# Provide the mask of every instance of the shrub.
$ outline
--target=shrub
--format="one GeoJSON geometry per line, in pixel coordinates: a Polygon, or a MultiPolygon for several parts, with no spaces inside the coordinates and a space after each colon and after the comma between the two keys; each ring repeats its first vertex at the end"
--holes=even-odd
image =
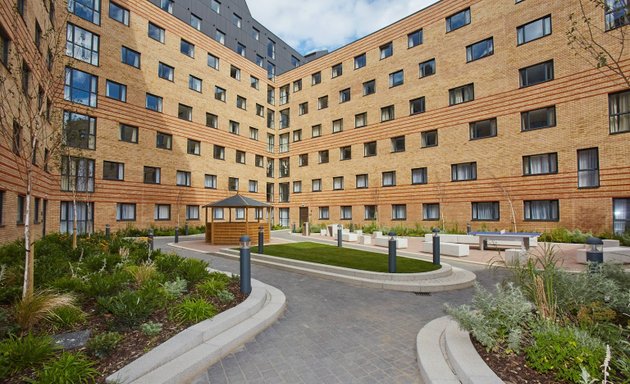
{"type": "Polygon", "coordinates": [[[197,286],[198,291],[205,296],[217,296],[218,292],[226,289],[228,283],[222,280],[207,280],[197,286]]]}
{"type": "Polygon", "coordinates": [[[143,263],[139,265],[131,265],[126,267],[125,269],[134,279],[138,285],[142,285],[146,282],[150,280],[157,279],[158,275],[157,269],[153,263],[143,263]]]}
{"type": "Polygon", "coordinates": [[[51,282],[50,286],[53,288],[63,292],[74,293],[85,293],[88,289],[86,281],[82,279],[77,277],[67,276],[63,276],[51,282]]]}
{"type": "Polygon", "coordinates": [[[44,318],[50,315],[55,309],[66,306],[73,306],[74,297],[68,294],[58,294],[49,290],[35,291],[31,297],[24,298],[16,303],[13,309],[16,322],[23,333],[30,331],[33,325],[44,318]]]}
{"type": "Polygon", "coordinates": [[[47,317],[47,320],[52,324],[54,329],[66,329],[78,324],[84,324],[86,321],[86,314],[80,308],[73,306],[65,306],[54,309],[47,317]]]}
{"type": "Polygon", "coordinates": [[[122,259],[120,255],[116,254],[94,254],[92,255],[88,254],[84,259],[83,265],[87,272],[112,272],[116,266],[116,265],[120,263],[122,259]]]}
{"type": "Polygon", "coordinates": [[[187,293],[187,288],[188,282],[184,279],[177,277],[174,281],[166,282],[162,284],[162,286],[168,295],[175,298],[182,296],[186,291],[187,293]]]}
{"type": "Polygon", "coordinates": [[[209,302],[203,299],[197,298],[187,298],[180,304],[174,308],[171,314],[172,318],[177,321],[182,323],[191,324],[197,323],[206,319],[213,317],[217,312],[214,306],[209,302]]]}
{"type": "Polygon", "coordinates": [[[148,336],[155,336],[159,334],[162,330],[164,326],[160,323],[148,322],[145,323],[141,324],[140,328],[143,333],[144,334],[148,336]]]}
{"type": "Polygon", "coordinates": [[[226,290],[219,290],[221,291],[217,292],[216,297],[223,303],[228,303],[234,300],[236,298],[235,297],[230,291],[226,290]]]}
{"type": "Polygon", "coordinates": [[[166,254],[159,254],[154,256],[154,262],[158,271],[165,275],[169,279],[173,279],[177,277],[177,272],[184,259],[176,254],[172,253],[166,254]]]}
{"type": "Polygon", "coordinates": [[[14,336],[9,337],[0,343],[0,378],[4,378],[8,376],[19,372],[27,368],[38,366],[52,357],[56,348],[51,337],[45,336],[41,337],[28,334],[21,338],[14,336]]]}
{"type": "Polygon", "coordinates": [[[507,352],[519,352],[524,328],[533,317],[532,313],[533,305],[525,297],[520,289],[510,283],[504,287],[496,285],[496,295],[493,295],[478,284],[475,285],[475,293],[473,299],[473,307],[466,305],[455,308],[446,305],[446,311],[459,323],[460,327],[468,331],[485,347],[490,350],[496,350],[504,345],[508,348],[507,352]]]}
{"type": "Polygon", "coordinates": [[[78,384],[91,383],[95,382],[99,374],[97,370],[93,368],[94,363],[89,360],[83,353],[73,353],[63,352],[56,360],[45,365],[34,382],[40,384],[78,384]]]}
{"type": "Polygon", "coordinates": [[[202,281],[207,279],[209,276],[209,272],[207,271],[208,263],[204,261],[195,259],[183,259],[179,267],[179,271],[178,276],[188,281],[189,287],[191,287],[202,281]]]}
{"type": "Polygon", "coordinates": [[[97,298],[97,303],[104,309],[112,314],[117,322],[122,325],[131,326],[137,325],[149,317],[155,310],[159,308],[161,303],[158,297],[160,293],[152,293],[148,290],[141,290],[139,291],[124,291],[114,296],[106,298],[104,297],[97,298]]]}
{"type": "Polygon", "coordinates": [[[129,285],[133,279],[131,275],[125,271],[116,271],[112,273],[97,273],[90,276],[87,284],[86,293],[90,296],[94,297],[103,296],[111,296],[115,295],[129,287],[129,285]]]}
{"type": "Polygon", "coordinates": [[[105,332],[95,336],[88,341],[86,347],[89,352],[96,357],[101,358],[105,357],[111,354],[123,338],[123,336],[117,332],[105,332]]]}
{"type": "Polygon", "coordinates": [[[209,280],[223,281],[224,282],[227,284],[229,283],[231,278],[228,274],[220,272],[213,272],[209,274],[209,280]]]}
{"type": "Polygon", "coordinates": [[[601,341],[592,337],[587,333],[576,328],[568,326],[563,327],[556,324],[547,322],[537,326],[532,332],[533,340],[532,345],[526,348],[526,358],[531,367],[540,372],[553,371],[557,380],[565,380],[573,382],[580,382],[582,367],[593,377],[600,377],[600,366],[605,356],[605,348],[601,341]]]}

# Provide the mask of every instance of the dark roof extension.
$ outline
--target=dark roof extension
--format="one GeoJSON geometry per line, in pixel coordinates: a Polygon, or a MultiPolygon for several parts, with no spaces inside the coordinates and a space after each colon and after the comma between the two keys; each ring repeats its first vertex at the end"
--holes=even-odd
{"type": "Polygon", "coordinates": [[[210,204],[205,205],[204,208],[211,207],[234,208],[248,207],[261,208],[266,207],[270,207],[270,205],[239,194],[233,196],[210,204]]]}

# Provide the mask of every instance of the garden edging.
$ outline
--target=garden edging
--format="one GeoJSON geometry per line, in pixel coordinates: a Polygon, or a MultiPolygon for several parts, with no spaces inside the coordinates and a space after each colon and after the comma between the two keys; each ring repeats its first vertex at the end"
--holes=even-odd
{"type": "Polygon", "coordinates": [[[205,369],[247,342],[275,322],[283,313],[286,307],[286,297],[283,292],[276,288],[256,280],[252,279],[252,291],[245,301],[237,306],[192,326],[181,332],[108,377],[106,381],[124,384],[157,383],[171,384],[188,382],[193,379],[205,369]]]}

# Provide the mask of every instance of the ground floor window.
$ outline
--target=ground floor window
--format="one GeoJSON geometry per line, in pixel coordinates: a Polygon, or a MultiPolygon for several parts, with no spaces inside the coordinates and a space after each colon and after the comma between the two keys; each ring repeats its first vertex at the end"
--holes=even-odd
{"type": "MultiPolygon", "coordinates": [[[[94,203],[76,202],[77,232],[79,234],[91,233],[93,231],[94,223],[94,203]]],[[[61,201],[60,220],[60,232],[65,233],[72,234],[74,226],[73,224],[74,218],[74,205],[72,201],[61,201]]]]}
{"type": "Polygon", "coordinates": [[[613,199],[613,222],[614,232],[619,234],[624,233],[630,232],[630,198],[621,198],[617,199],[613,199]]]}
{"type": "Polygon", "coordinates": [[[289,208],[280,208],[279,211],[279,224],[283,227],[289,227],[289,208]]]}
{"type": "Polygon", "coordinates": [[[186,208],[186,219],[189,220],[199,220],[199,206],[197,205],[187,205],[186,208]]]}
{"type": "Polygon", "coordinates": [[[500,216],[499,209],[499,202],[472,202],[472,220],[479,221],[495,221],[499,220],[500,216]]]}
{"type": "Polygon", "coordinates": [[[559,221],[559,204],[558,200],[533,200],[531,201],[524,201],[524,217],[526,221],[559,221]]]}
{"type": "Polygon", "coordinates": [[[406,205],[402,204],[397,204],[399,205],[392,205],[392,220],[406,220],[406,205]]]}
{"type": "Polygon", "coordinates": [[[422,205],[423,209],[423,220],[439,220],[440,216],[440,214],[439,203],[426,203],[422,205]]]}
{"type": "Polygon", "coordinates": [[[374,205],[367,205],[364,207],[365,213],[364,217],[365,219],[366,220],[375,220],[376,218],[376,206],[374,205]]]}

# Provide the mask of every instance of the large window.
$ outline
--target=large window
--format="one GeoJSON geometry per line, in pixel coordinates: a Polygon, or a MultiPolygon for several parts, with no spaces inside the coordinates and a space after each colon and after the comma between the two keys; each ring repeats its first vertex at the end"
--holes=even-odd
{"type": "Polygon", "coordinates": [[[64,129],[64,136],[65,144],[70,147],[95,150],[96,134],[96,118],[74,112],[64,111],[63,125],[64,129]]]}
{"type": "Polygon", "coordinates": [[[328,220],[329,218],[329,207],[319,207],[319,219],[322,220],[328,220]]]}
{"type": "Polygon", "coordinates": [[[606,26],[606,30],[617,28],[622,26],[630,24],[630,9],[627,0],[606,0],[605,11],[606,11],[605,18],[606,26]]]}
{"type": "Polygon", "coordinates": [[[472,221],[498,221],[500,218],[500,213],[499,202],[472,202],[472,221]]]}
{"type": "Polygon", "coordinates": [[[548,15],[544,17],[533,21],[518,27],[517,28],[517,41],[518,45],[524,44],[551,34],[552,29],[551,26],[551,17],[552,16],[548,15]]]}
{"type": "Polygon", "coordinates": [[[176,173],[176,185],[179,186],[183,186],[190,187],[191,185],[191,172],[187,171],[179,171],[179,169],[176,173]]]}
{"type": "Polygon", "coordinates": [[[542,108],[521,113],[521,127],[522,131],[535,130],[535,129],[546,128],[552,127],[556,125],[556,113],[555,106],[548,107],[542,108]]]}
{"type": "Polygon", "coordinates": [[[476,180],[477,176],[477,162],[471,162],[467,163],[454,164],[451,166],[452,170],[452,181],[457,181],[476,180]]]}
{"type": "Polygon", "coordinates": [[[423,220],[429,221],[438,220],[439,220],[440,216],[440,212],[439,203],[426,203],[422,205],[423,213],[423,220]]]}
{"type": "Polygon", "coordinates": [[[526,87],[553,80],[554,76],[554,71],[553,60],[545,62],[526,67],[519,70],[520,78],[520,87],[526,87]]]}
{"type": "Polygon", "coordinates": [[[91,107],[96,107],[97,101],[97,90],[98,80],[97,76],[72,68],[66,67],[65,72],[65,76],[64,99],[76,103],[85,105],[91,107]]]}
{"type": "Polygon", "coordinates": [[[127,26],[129,25],[129,18],[130,14],[129,10],[122,7],[114,2],[110,2],[109,11],[109,17],[127,26]]]}
{"type": "Polygon", "coordinates": [[[186,220],[198,220],[200,219],[199,210],[199,206],[197,205],[187,205],[186,208],[186,220]]]}
{"type": "Polygon", "coordinates": [[[471,20],[470,8],[461,11],[446,18],[446,32],[450,32],[460,28],[466,25],[470,24],[471,20]]]}
{"type": "Polygon", "coordinates": [[[61,191],[78,192],[94,192],[94,182],[95,164],[93,159],[67,156],[63,156],[61,159],[61,191]]]}
{"type": "Polygon", "coordinates": [[[161,168],[148,166],[144,166],[143,175],[143,182],[147,184],[160,184],[161,182],[161,168]]]}
{"type": "Polygon", "coordinates": [[[468,84],[463,86],[455,88],[449,90],[449,105],[455,105],[466,102],[474,100],[474,84],[468,84]]]}
{"type": "Polygon", "coordinates": [[[470,123],[470,140],[485,138],[497,136],[497,122],[496,118],[489,119],[470,123]]]}
{"type": "Polygon", "coordinates": [[[89,21],[95,24],[100,24],[100,0],[68,0],[68,11],[74,14],[79,17],[89,21]]]}
{"type": "Polygon", "coordinates": [[[527,176],[531,175],[535,175],[554,174],[558,172],[557,157],[557,153],[548,153],[544,154],[539,154],[535,155],[523,156],[523,175],[527,176]]]}
{"type": "Polygon", "coordinates": [[[103,180],[109,180],[124,181],[124,165],[123,163],[107,161],[103,161],[103,180]]]}
{"type": "Polygon", "coordinates": [[[406,205],[404,204],[396,204],[392,205],[392,220],[406,220],[406,205]]]}
{"type": "Polygon", "coordinates": [[[599,165],[598,148],[581,149],[577,151],[578,165],[578,188],[590,188],[599,187],[599,165]]]}
{"type": "Polygon", "coordinates": [[[82,28],[70,23],[67,24],[66,45],[66,55],[85,62],[98,66],[99,62],[99,36],[82,28]]]}
{"type": "Polygon", "coordinates": [[[470,45],[466,47],[466,51],[467,61],[468,62],[474,61],[494,54],[493,37],[486,39],[470,45]]]}
{"type": "Polygon", "coordinates": [[[364,208],[364,219],[367,220],[375,220],[376,218],[376,206],[374,205],[365,205],[364,208]]]}
{"type": "Polygon", "coordinates": [[[627,91],[609,95],[609,132],[613,133],[630,132],[630,91],[627,91]]]}
{"type": "Polygon", "coordinates": [[[616,199],[613,199],[613,227],[614,233],[619,234],[626,233],[630,232],[630,198],[620,198],[616,199]]]}
{"type": "Polygon", "coordinates": [[[165,30],[162,28],[150,22],[148,24],[148,36],[153,39],[162,43],[164,43],[165,39],[165,30]]]}
{"type": "Polygon", "coordinates": [[[74,218],[75,206],[76,208],[76,215],[77,233],[80,234],[90,233],[93,231],[94,221],[94,203],[89,202],[89,203],[84,202],[60,201],[60,232],[70,234],[74,233],[74,218]]]}
{"type": "Polygon", "coordinates": [[[157,204],[155,205],[154,214],[154,220],[159,221],[163,221],[170,220],[171,214],[171,208],[170,204],[157,204]]]}
{"type": "Polygon", "coordinates": [[[526,221],[559,221],[559,200],[530,200],[528,201],[524,201],[524,217],[526,221]]]}
{"type": "Polygon", "coordinates": [[[117,203],[117,210],[116,221],[136,221],[136,203],[117,203]]]}

